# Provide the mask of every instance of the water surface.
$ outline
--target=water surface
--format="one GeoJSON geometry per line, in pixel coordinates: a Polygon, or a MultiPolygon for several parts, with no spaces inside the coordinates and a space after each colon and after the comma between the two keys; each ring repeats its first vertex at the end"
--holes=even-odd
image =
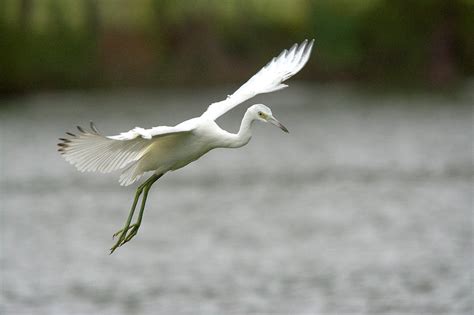
{"type": "MultiPolygon", "coordinates": [[[[453,96],[411,95],[368,95],[349,88],[292,84],[291,89],[259,97],[290,130],[288,135],[271,126],[257,125],[251,142],[245,147],[235,150],[216,150],[182,170],[166,175],[153,187],[141,229],[135,239],[109,256],[113,233],[123,225],[136,187],[119,187],[118,174],[104,175],[79,173],[58,155],[55,146],[58,138],[78,124],[86,125],[93,119],[103,133],[110,135],[139,126],[171,125],[200,114],[208,103],[228,94],[233,88],[198,91],[184,90],[45,93],[2,101],[1,115],[1,314],[420,314],[472,314],[472,142],[472,91],[468,90],[453,96]]],[[[236,132],[246,106],[241,106],[218,121],[226,129],[236,132]]]]}

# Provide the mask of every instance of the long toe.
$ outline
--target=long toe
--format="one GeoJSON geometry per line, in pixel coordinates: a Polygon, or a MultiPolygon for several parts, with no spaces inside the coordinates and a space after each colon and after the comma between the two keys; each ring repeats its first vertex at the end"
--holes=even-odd
{"type": "MultiPolygon", "coordinates": [[[[122,234],[123,234],[123,233],[125,229],[123,228],[114,233],[112,237],[113,237],[113,239],[118,236],[122,234]]],[[[128,231],[129,230],[132,228],[133,228],[138,224],[133,224],[129,226],[128,226],[126,230],[128,231]]]]}
{"type": "Polygon", "coordinates": [[[124,240],[122,245],[129,241],[137,234],[139,227],[139,225],[135,225],[125,238],[125,240],[124,240]]]}
{"type": "Polygon", "coordinates": [[[123,229],[120,230],[113,234],[112,239],[116,239],[114,238],[116,237],[122,233],[123,231],[123,229]]]}
{"type": "Polygon", "coordinates": [[[119,247],[119,243],[117,243],[112,247],[110,249],[110,254],[111,254],[119,247]]]}
{"type": "MultiPolygon", "coordinates": [[[[116,249],[122,245],[123,245],[124,241],[126,237],[126,233],[125,229],[123,229],[122,230],[114,234],[114,237],[120,235],[117,241],[114,245],[110,250],[111,251],[110,254],[112,254],[116,249]]],[[[128,227],[126,230],[128,231],[129,229],[128,227]]]]}

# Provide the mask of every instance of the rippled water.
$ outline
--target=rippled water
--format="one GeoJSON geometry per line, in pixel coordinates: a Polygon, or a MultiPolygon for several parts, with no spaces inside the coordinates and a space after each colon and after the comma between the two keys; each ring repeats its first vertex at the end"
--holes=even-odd
{"type": "MultiPolygon", "coordinates": [[[[114,134],[138,126],[149,127],[162,124],[173,124],[200,114],[209,102],[229,93],[233,88],[199,91],[178,90],[41,94],[18,99],[2,100],[1,119],[1,314],[472,314],[472,294],[473,238],[472,89],[449,96],[415,95],[367,95],[348,88],[292,84],[291,89],[259,97],[290,130],[289,136],[274,127],[257,125],[250,145],[237,150],[216,150],[186,168],[163,177],[152,189],[142,227],[135,239],[109,256],[112,234],[123,225],[134,193],[134,187],[119,187],[116,175],[81,174],[60,158],[56,151],[56,139],[78,124],[86,125],[92,119],[105,134],[114,134]]],[[[223,127],[236,131],[246,106],[242,106],[220,121],[223,127]]]]}

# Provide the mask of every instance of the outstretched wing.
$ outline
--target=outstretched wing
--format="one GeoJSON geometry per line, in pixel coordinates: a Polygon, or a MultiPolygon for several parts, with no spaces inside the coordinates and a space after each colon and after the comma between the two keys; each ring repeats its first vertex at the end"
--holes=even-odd
{"type": "Polygon", "coordinates": [[[314,42],[314,38],[308,44],[308,40],[303,41],[300,45],[295,44],[288,50],[284,49],[279,56],[274,58],[256,74],[252,77],[236,91],[225,100],[211,104],[206,111],[201,115],[203,117],[214,120],[241,103],[261,93],[268,93],[288,87],[283,82],[291,77],[302,69],[309,59],[314,42]]]}
{"type": "Polygon", "coordinates": [[[78,126],[79,133],[77,135],[70,133],[66,133],[71,137],[59,139],[63,142],[58,143],[59,148],[58,150],[68,162],[74,165],[80,172],[97,172],[106,173],[121,169],[138,160],[147,153],[152,144],[160,138],[179,133],[190,132],[193,128],[192,124],[182,124],[172,127],[165,126],[155,127],[150,129],[136,128],[116,136],[107,137],[100,134],[94,124],[91,122],[90,126],[92,130],[88,131],[78,126]]]}

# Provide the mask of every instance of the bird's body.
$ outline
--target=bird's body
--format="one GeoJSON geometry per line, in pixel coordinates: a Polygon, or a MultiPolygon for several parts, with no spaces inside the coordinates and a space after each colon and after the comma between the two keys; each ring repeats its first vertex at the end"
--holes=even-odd
{"type": "Polygon", "coordinates": [[[176,126],[177,128],[184,126],[192,126],[192,130],[188,132],[183,132],[159,138],[150,145],[147,151],[140,160],[139,167],[136,174],[152,171],[158,174],[179,169],[196,160],[211,150],[216,148],[237,147],[241,146],[247,143],[250,138],[244,139],[239,143],[235,141],[238,137],[238,134],[232,134],[220,128],[215,121],[200,117],[196,117],[186,121],[176,126]]]}
{"type": "Polygon", "coordinates": [[[289,132],[279,121],[275,119],[270,109],[262,104],[256,104],[248,108],[243,118],[238,133],[231,133],[220,128],[215,121],[219,117],[234,107],[258,94],[271,92],[287,87],[283,82],[296,73],[305,65],[309,58],[314,40],[309,43],[306,39],[301,45],[295,44],[289,51],[285,50],[277,57],[272,59],[268,64],[225,100],[211,104],[201,116],[187,120],[175,126],[162,126],[145,129],[138,127],[115,136],[104,136],[99,133],[95,125],[91,122],[91,130],[87,131],[78,126],[79,134],[67,133],[70,138],[60,138],[63,142],[59,143],[59,150],[66,160],[77,167],[81,171],[95,171],[106,173],[121,169],[120,181],[121,185],[130,185],[139,179],[145,172],[154,172],[150,178],[138,187],[134,202],[125,226],[114,235],[121,235],[116,244],[112,247],[111,252],[128,241],[135,236],[140,226],[148,191],[153,183],[167,172],[179,169],[196,160],[211,150],[217,148],[237,148],[249,143],[251,136],[251,126],[254,121],[261,121],[274,124],[285,132],[289,132]],[[130,225],[139,197],[143,192],[143,197],[137,222],[130,225]]]}

